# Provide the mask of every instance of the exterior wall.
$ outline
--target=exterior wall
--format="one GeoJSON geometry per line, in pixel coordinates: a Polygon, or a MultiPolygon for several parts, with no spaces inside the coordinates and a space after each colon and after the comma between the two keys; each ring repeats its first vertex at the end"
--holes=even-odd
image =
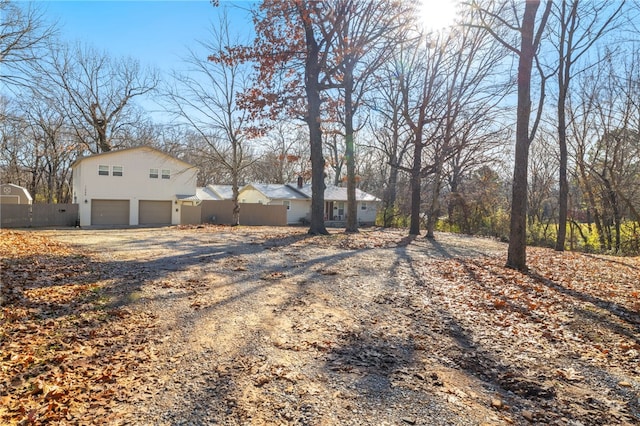
{"type": "Polygon", "coordinates": [[[240,202],[245,203],[255,203],[268,204],[271,200],[259,191],[252,188],[247,188],[240,191],[238,198],[240,202]]]}
{"type": "Polygon", "coordinates": [[[130,201],[129,225],[138,225],[139,209],[139,200],[160,201],[172,201],[172,224],[180,224],[180,211],[181,205],[174,203],[177,194],[195,194],[197,169],[158,151],[150,148],[140,148],[113,152],[85,158],[74,165],[73,170],[73,201],[80,205],[80,222],[81,226],[91,225],[91,199],[113,199],[130,201]],[[98,175],[99,165],[109,166],[109,176],[98,175]],[[122,176],[113,176],[113,166],[122,166],[122,176]],[[159,178],[150,178],[149,173],[151,168],[158,169],[159,178]],[[170,179],[162,179],[162,169],[170,169],[170,179]]]}
{"type": "MultiPolygon", "coordinates": [[[[357,201],[357,219],[359,223],[370,224],[374,224],[376,219],[378,206],[379,202],[375,201],[370,201],[364,202],[367,208],[362,209],[363,205],[363,201],[357,201]]],[[[344,213],[341,219],[335,219],[333,220],[344,221],[346,220],[347,206],[347,201],[338,201],[326,200],[327,203],[333,202],[334,207],[339,205],[339,203],[343,203],[344,213]]],[[[339,210],[334,210],[334,214],[337,215],[339,210]]]]}
{"type": "MultiPolygon", "coordinates": [[[[290,208],[286,211],[287,219],[287,224],[301,224],[304,220],[309,221],[310,219],[311,200],[298,200],[294,199],[290,201],[290,208]]],[[[283,200],[275,200],[270,203],[270,205],[284,205],[283,200]]]]}
{"type": "Polygon", "coordinates": [[[358,222],[363,223],[371,224],[375,223],[376,217],[377,216],[378,202],[369,201],[365,202],[366,206],[366,209],[362,210],[362,202],[358,202],[357,208],[357,212],[358,222]]]}

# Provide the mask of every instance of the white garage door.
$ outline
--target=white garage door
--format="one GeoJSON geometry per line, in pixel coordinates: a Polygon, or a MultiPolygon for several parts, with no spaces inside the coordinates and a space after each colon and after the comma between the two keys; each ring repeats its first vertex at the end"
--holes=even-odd
{"type": "Polygon", "coordinates": [[[139,203],[139,225],[167,225],[171,224],[171,218],[172,214],[171,210],[172,206],[172,201],[157,201],[141,200],[139,203]]]}
{"type": "Polygon", "coordinates": [[[91,225],[129,225],[129,200],[99,200],[91,199],[91,225]]]}

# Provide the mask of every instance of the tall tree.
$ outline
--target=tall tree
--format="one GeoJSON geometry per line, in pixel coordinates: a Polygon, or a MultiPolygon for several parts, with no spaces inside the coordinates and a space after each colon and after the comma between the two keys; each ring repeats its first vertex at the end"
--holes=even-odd
{"type": "Polygon", "coordinates": [[[240,225],[240,204],[238,199],[241,175],[252,163],[249,142],[251,120],[248,112],[239,106],[238,93],[248,89],[248,68],[245,64],[224,60],[224,52],[227,46],[236,45],[239,41],[231,34],[231,26],[225,12],[220,17],[219,25],[212,27],[210,41],[200,43],[203,50],[211,54],[207,57],[192,51],[187,61],[192,68],[189,74],[174,74],[175,85],[167,90],[166,96],[170,104],[170,111],[183,120],[200,136],[207,146],[205,152],[211,153],[215,159],[230,174],[233,196],[233,220],[235,225],[240,225]]]}
{"type": "Polygon", "coordinates": [[[356,192],[356,172],[354,135],[355,131],[354,118],[370,83],[371,78],[389,58],[399,39],[405,36],[402,32],[404,25],[404,18],[412,10],[406,7],[406,3],[391,0],[377,1],[340,0],[336,2],[336,10],[331,16],[333,23],[338,29],[332,57],[336,62],[336,79],[343,96],[345,140],[345,158],[347,173],[347,211],[346,232],[358,232],[356,192]]]}
{"type": "Polygon", "coordinates": [[[398,64],[402,63],[402,56],[405,52],[405,42],[401,41],[398,45],[393,57],[376,75],[376,89],[367,96],[367,104],[369,112],[372,118],[369,122],[372,144],[369,148],[380,151],[384,159],[378,166],[385,171],[384,188],[382,196],[383,211],[382,216],[383,226],[390,227],[395,219],[397,207],[396,203],[397,197],[400,166],[405,166],[405,159],[411,146],[411,140],[403,115],[402,91],[398,83],[398,64]]]}
{"type": "Polygon", "coordinates": [[[443,121],[437,137],[433,138],[427,151],[429,156],[427,173],[431,179],[431,195],[427,209],[426,238],[435,238],[434,232],[440,212],[440,197],[444,180],[445,164],[458,153],[474,143],[473,139],[481,137],[478,133],[474,133],[469,126],[478,126],[478,130],[491,131],[487,123],[495,119],[500,110],[499,105],[506,95],[509,85],[505,84],[502,88],[496,83],[500,79],[499,70],[506,52],[487,32],[467,26],[451,30],[445,41],[447,54],[441,71],[444,75],[443,121]]]}
{"type": "Polygon", "coordinates": [[[338,86],[329,79],[331,71],[328,66],[331,49],[334,44],[338,27],[332,18],[335,13],[334,2],[296,0],[291,2],[272,0],[263,0],[254,12],[254,20],[256,37],[251,47],[230,47],[224,60],[253,60],[256,65],[256,84],[244,95],[244,103],[254,114],[273,119],[279,116],[296,116],[303,120],[308,128],[310,150],[312,201],[309,234],[328,234],[324,222],[325,162],[322,143],[322,113],[323,93],[338,86]]]}
{"type": "Polygon", "coordinates": [[[508,252],[506,266],[512,268],[523,271],[527,270],[526,251],[526,234],[528,174],[528,164],[529,148],[537,128],[537,122],[531,127],[531,85],[533,64],[552,6],[552,1],[548,0],[536,30],[537,15],[541,0],[529,0],[525,2],[521,17],[515,0],[498,4],[496,8],[485,8],[478,2],[474,0],[471,4],[479,10],[480,26],[489,32],[505,47],[514,53],[518,58],[518,77],[515,154],[512,191],[512,198],[508,252]],[[501,26],[515,30],[518,34],[519,40],[519,45],[504,38],[496,27],[501,26]],[[515,22],[508,22],[507,14],[510,14],[515,22]]]}
{"type": "Polygon", "coordinates": [[[25,68],[41,59],[44,55],[43,49],[48,41],[56,34],[56,26],[47,24],[44,20],[42,12],[32,3],[24,3],[20,5],[16,2],[8,0],[0,0],[0,83],[7,85],[29,85],[30,81],[25,72],[25,68]]]}
{"type": "Polygon", "coordinates": [[[142,69],[138,61],[131,58],[123,58],[115,59],[90,47],[50,44],[47,60],[36,67],[32,76],[33,83],[37,85],[45,96],[57,100],[64,109],[67,116],[77,137],[91,153],[105,152],[129,144],[122,136],[125,129],[135,127],[144,121],[140,112],[134,103],[134,99],[154,91],[158,83],[158,77],[154,71],[142,69]]]}
{"type": "Polygon", "coordinates": [[[557,106],[557,126],[559,153],[559,190],[558,207],[559,211],[557,235],[555,249],[563,252],[565,245],[569,186],[567,176],[568,151],[567,132],[566,105],[572,78],[576,71],[575,66],[594,44],[608,32],[615,28],[617,18],[621,17],[626,0],[604,1],[599,2],[575,0],[563,0],[553,10],[558,22],[557,36],[558,40],[556,46],[558,57],[558,64],[556,72],[558,93],[557,106]]]}
{"type": "Polygon", "coordinates": [[[429,34],[416,39],[417,44],[411,53],[406,57],[399,74],[398,83],[401,87],[403,107],[403,117],[411,133],[413,158],[410,168],[400,168],[410,174],[410,192],[411,206],[409,235],[420,235],[422,179],[427,169],[423,165],[423,153],[426,146],[438,135],[440,127],[445,121],[445,82],[442,71],[446,59],[445,38],[442,34],[429,34]]]}

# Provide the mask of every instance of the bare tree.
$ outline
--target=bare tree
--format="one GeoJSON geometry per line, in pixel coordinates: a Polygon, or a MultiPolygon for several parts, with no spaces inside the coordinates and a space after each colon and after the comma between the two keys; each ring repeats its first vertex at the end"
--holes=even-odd
{"type": "Polygon", "coordinates": [[[257,159],[248,172],[251,181],[285,184],[295,182],[299,176],[306,182],[310,180],[309,148],[307,141],[308,137],[304,129],[299,126],[289,122],[281,122],[275,124],[265,135],[260,145],[261,153],[256,155],[257,159]]]}
{"type": "Polygon", "coordinates": [[[59,46],[51,44],[47,61],[37,66],[32,78],[44,95],[61,103],[78,139],[85,145],[87,150],[94,153],[104,152],[127,145],[128,141],[124,140],[125,130],[138,126],[143,120],[140,112],[133,103],[134,99],[152,92],[157,86],[158,78],[155,72],[141,69],[139,62],[131,58],[112,59],[108,54],[99,52],[95,49],[78,45],[71,47],[65,45],[59,46]]]}
{"type": "MultiPolygon", "coordinates": [[[[445,178],[445,165],[452,158],[464,158],[456,154],[479,140],[486,140],[482,133],[487,132],[494,134],[499,125],[491,126],[490,122],[494,121],[501,110],[499,106],[510,88],[509,83],[501,85],[499,72],[506,51],[485,31],[467,26],[452,28],[444,44],[448,53],[440,71],[444,74],[444,105],[442,126],[427,148],[428,161],[425,172],[431,179],[431,198],[427,206],[426,238],[435,238],[434,232],[440,212],[440,197],[445,178]]],[[[491,143],[485,147],[490,148],[491,143]]]]}
{"type": "Polygon", "coordinates": [[[558,63],[556,72],[558,92],[557,107],[557,128],[560,159],[559,166],[559,214],[557,235],[555,249],[562,252],[565,246],[568,197],[569,189],[567,175],[568,152],[567,142],[566,104],[573,74],[580,71],[574,68],[597,41],[615,28],[617,19],[621,16],[625,5],[625,0],[605,1],[598,2],[575,0],[566,0],[560,2],[552,11],[558,22],[556,49],[558,56],[558,63]]]}
{"type": "Polygon", "coordinates": [[[228,173],[231,179],[233,198],[233,220],[235,225],[240,225],[240,206],[238,198],[241,175],[252,163],[250,152],[248,133],[251,122],[249,112],[239,107],[238,94],[248,88],[248,68],[244,64],[223,60],[224,51],[228,46],[237,45],[238,41],[231,32],[231,27],[227,16],[224,12],[220,17],[219,25],[212,27],[210,31],[210,41],[200,42],[201,47],[209,53],[209,57],[202,57],[192,50],[187,61],[191,68],[188,74],[174,73],[175,84],[167,89],[166,97],[170,111],[177,117],[185,121],[205,142],[207,150],[214,158],[228,173]]]}
{"type": "Polygon", "coordinates": [[[407,15],[411,10],[403,2],[387,1],[364,2],[351,0],[337,1],[335,13],[331,15],[333,23],[338,29],[332,57],[336,62],[335,76],[342,95],[344,110],[345,150],[344,154],[347,172],[347,197],[346,232],[358,232],[356,192],[356,173],[354,134],[356,130],[354,126],[354,118],[366,92],[371,84],[372,77],[389,58],[399,39],[405,36],[402,32],[404,26],[402,17],[407,15]]]}
{"type": "Polygon", "coordinates": [[[383,226],[388,227],[396,220],[398,215],[409,212],[401,212],[397,203],[398,191],[401,170],[410,170],[407,162],[412,144],[411,132],[405,120],[402,88],[399,83],[399,76],[403,73],[403,69],[398,65],[404,63],[404,55],[408,55],[411,43],[406,40],[401,40],[397,45],[392,57],[375,75],[374,90],[367,94],[366,102],[368,112],[371,118],[368,122],[371,144],[364,146],[378,151],[383,156],[378,166],[385,174],[380,190],[383,204],[382,219],[383,226]]]}
{"type": "Polygon", "coordinates": [[[412,146],[412,163],[410,168],[400,168],[410,174],[411,207],[409,235],[419,235],[421,219],[420,215],[421,205],[422,180],[425,170],[422,162],[424,147],[433,141],[445,119],[444,110],[446,93],[444,89],[445,82],[441,71],[446,58],[443,36],[430,34],[418,38],[416,47],[407,56],[400,72],[398,82],[401,87],[403,107],[402,111],[404,119],[411,132],[412,146]]]}
{"type": "Polygon", "coordinates": [[[538,121],[531,127],[531,84],[533,64],[552,6],[551,0],[548,1],[536,28],[537,14],[541,0],[529,0],[524,3],[524,10],[520,11],[517,3],[513,0],[501,2],[497,5],[491,2],[487,8],[475,0],[471,3],[479,12],[479,25],[491,34],[505,47],[518,56],[518,81],[515,154],[510,225],[509,245],[506,266],[523,271],[527,270],[526,253],[526,236],[528,169],[529,148],[535,134],[538,121]],[[518,34],[519,48],[515,42],[504,38],[496,27],[510,28],[518,34]]]}
{"type": "Polygon", "coordinates": [[[0,0],[0,82],[4,84],[29,85],[30,81],[25,72],[25,68],[42,58],[44,54],[42,49],[45,45],[56,33],[55,25],[45,24],[42,11],[30,3],[23,3],[19,5],[15,2],[7,0],[0,0]]]}

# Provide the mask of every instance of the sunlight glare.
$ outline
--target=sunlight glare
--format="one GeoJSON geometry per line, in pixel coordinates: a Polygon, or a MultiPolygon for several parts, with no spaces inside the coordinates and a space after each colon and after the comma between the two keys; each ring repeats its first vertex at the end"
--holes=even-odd
{"type": "Polygon", "coordinates": [[[419,0],[419,7],[420,19],[427,30],[441,30],[454,24],[456,14],[457,0],[419,0]]]}

